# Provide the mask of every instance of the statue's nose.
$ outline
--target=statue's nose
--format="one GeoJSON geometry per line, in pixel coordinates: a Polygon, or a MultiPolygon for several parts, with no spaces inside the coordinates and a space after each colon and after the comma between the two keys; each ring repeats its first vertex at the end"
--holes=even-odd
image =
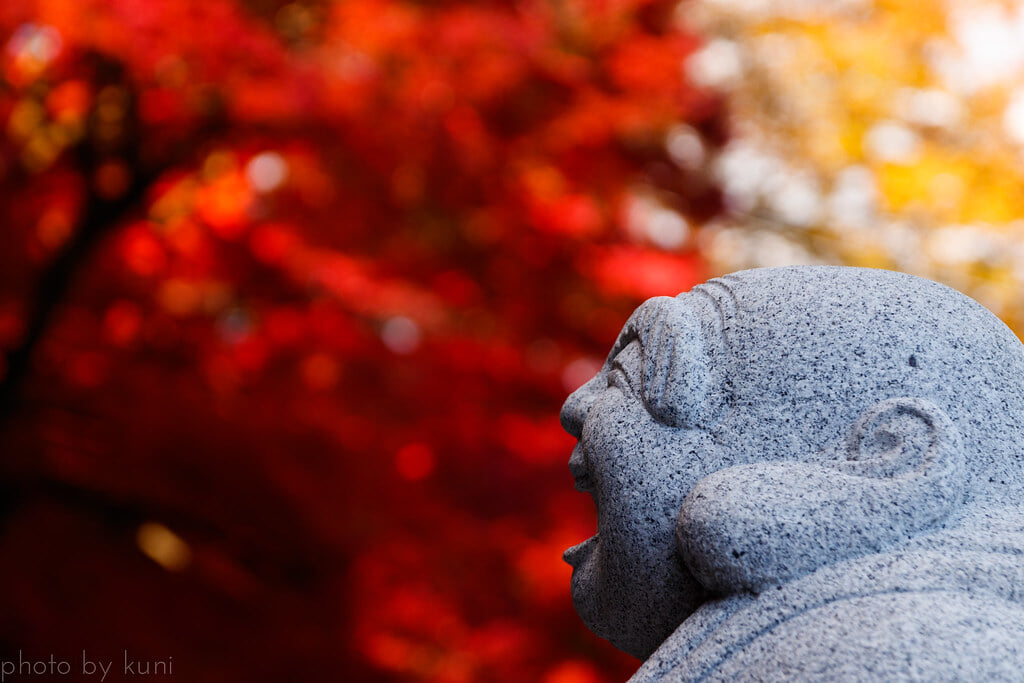
{"type": "Polygon", "coordinates": [[[599,394],[600,389],[601,373],[599,373],[571,394],[566,400],[562,407],[560,414],[560,423],[566,431],[577,439],[581,438],[583,424],[591,406],[599,394]]]}

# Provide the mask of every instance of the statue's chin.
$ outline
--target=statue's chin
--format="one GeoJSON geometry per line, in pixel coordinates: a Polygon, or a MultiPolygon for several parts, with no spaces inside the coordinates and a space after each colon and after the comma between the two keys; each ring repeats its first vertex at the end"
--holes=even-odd
{"type": "Polygon", "coordinates": [[[673,620],[673,625],[667,628],[644,630],[638,619],[637,615],[631,615],[630,622],[631,629],[627,632],[620,631],[603,635],[595,631],[597,635],[607,640],[616,648],[642,661],[648,659],[672,633],[685,618],[673,620]]]}
{"type": "Polygon", "coordinates": [[[573,602],[576,612],[591,632],[608,641],[616,648],[641,660],[648,658],[677,627],[704,602],[707,596],[703,588],[681,564],[672,567],[652,585],[631,583],[627,577],[609,577],[602,572],[598,564],[589,558],[574,568],[571,584],[573,602]]]}

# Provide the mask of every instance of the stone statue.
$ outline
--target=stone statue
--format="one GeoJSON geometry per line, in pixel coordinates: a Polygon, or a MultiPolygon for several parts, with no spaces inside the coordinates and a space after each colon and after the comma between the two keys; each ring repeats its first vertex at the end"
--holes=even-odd
{"type": "Polygon", "coordinates": [[[678,296],[649,299],[631,315],[600,373],[567,398],[561,417],[564,428],[579,440],[568,463],[579,490],[591,493],[597,507],[597,535],[564,552],[573,569],[572,593],[577,612],[593,632],[644,661],[632,682],[711,680],[1024,680],[1024,346],[1004,324],[976,302],[940,284],[897,272],[843,267],[788,267],[744,271],[712,280],[678,296]]]}

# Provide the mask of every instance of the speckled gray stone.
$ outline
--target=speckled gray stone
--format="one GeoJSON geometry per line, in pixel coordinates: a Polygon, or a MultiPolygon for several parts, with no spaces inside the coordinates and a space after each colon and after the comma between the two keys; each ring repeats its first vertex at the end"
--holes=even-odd
{"type": "Polygon", "coordinates": [[[591,493],[597,508],[598,534],[564,553],[573,570],[572,593],[577,612],[591,630],[644,661],[632,681],[839,680],[1024,680],[1024,347],[1008,328],[975,301],[940,284],[897,272],[841,267],[791,267],[744,271],[712,280],[674,298],[648,300],[631,316],[601,371],[565,401],[562,426],[580,440],[568,462],[579,489],[591,493]]]}

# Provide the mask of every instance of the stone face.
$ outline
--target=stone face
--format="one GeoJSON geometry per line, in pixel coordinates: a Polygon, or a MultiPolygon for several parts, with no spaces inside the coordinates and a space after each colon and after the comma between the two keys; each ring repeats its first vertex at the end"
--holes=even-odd
{"type": "Polygon", "coordinates": [[[633,680],[1013,679],[1024,665],[1024,508],[1024,347],[1008,328],[975,301],[940,284],[897,272],[841,267],[791,267],[744,271],[710,281],[683,295],[648,300],[630,317],[601,371],[565,401],[562,425],[580,440],[568,462],[579,489],[591,494],[597,507],[598,534],[564,554],[573,568],[572,593],[577,612],[592,631],[645,662],[633,680]]]}

